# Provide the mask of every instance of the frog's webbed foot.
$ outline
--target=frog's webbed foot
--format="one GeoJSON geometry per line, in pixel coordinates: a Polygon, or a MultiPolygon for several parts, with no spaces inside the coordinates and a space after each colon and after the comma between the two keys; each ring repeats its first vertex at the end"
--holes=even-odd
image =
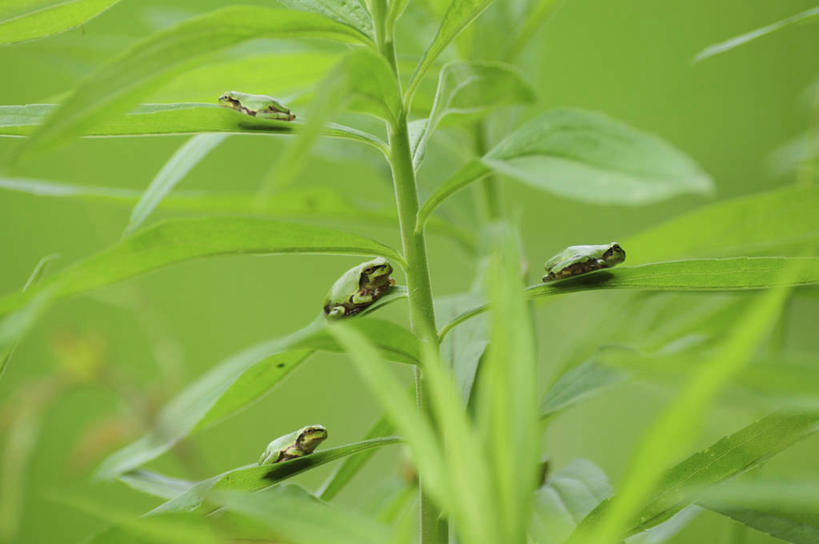
{"type": "Polygon", "coordinates": [[[325,308],[325,314],[328,319],[337,319],[343,317],[346,313],[346,308],[343,306],[336,306],[332,308],[325,308]]]}

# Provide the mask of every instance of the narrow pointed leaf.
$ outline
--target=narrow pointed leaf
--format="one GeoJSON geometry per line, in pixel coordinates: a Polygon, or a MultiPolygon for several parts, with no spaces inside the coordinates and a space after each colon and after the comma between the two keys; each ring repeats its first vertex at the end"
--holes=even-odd
{"type": "Polygon", "coordinates": [[[44,6],[42,1],[20,0],[6,0],[9,5],[0,7],[0,46],[41,38],[67,31],[92,19],[119,2],[119,0],[81,0],[53,1],[44,6]]]}

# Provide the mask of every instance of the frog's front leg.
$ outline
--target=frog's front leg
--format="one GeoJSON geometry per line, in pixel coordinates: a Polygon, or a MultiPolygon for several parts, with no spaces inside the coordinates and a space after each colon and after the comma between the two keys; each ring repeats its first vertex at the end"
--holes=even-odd
{"type": "Polygon", "coordinates": [[[350,302],[355,305],[370,304],[375,300],[375,294],[371,291],[363,290],[359,290],[350,297],[350,302]]]}

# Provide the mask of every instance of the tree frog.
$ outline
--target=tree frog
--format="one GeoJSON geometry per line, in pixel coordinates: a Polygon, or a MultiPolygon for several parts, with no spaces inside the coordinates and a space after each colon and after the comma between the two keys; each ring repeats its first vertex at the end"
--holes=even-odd
{"type": "Polygon", "coordinates": [[[285,106],[272,97],[264,95],[259,95],[244,93],[236,91],[226,91],[218,100],[219,104],[254,117],[287,121],[291,121],[295,119],[295,115],[285,106]]]}
{"type": "Polygon", "coordinates": [[[347,271],[334,283],[326,297],[323,309],[327,319],[336,319],[355,315],[376,301],[389,291],[395,282],[390,276],[393,270],[392,266],[387,259],[380,257],[361,264],[347,271]]]}
{"type": "Polygon", "coordinates": [[[626,253],[615,241],[609,244],[570,246],[545,262],[546,275],[542,278],[545,283],[555,280],[583,274],[596,270],[612,267],[625,261],[626,253]]]}
{"type": "Polygon", "coordinates": [[[282,436],[271,441],[262,455],[259,460],[259,465],[272,464],[304,456],[312,453],[320,443],[326,439],[328,435],[327,430],[323,425],[311,425],[282,436]]]}

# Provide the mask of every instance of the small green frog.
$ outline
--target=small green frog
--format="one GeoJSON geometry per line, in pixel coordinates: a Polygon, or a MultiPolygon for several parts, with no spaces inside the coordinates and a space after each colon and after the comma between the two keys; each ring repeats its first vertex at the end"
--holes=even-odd
{"type": "Polygon", "coordinates": [[[615,241],[609,244],[570,246],[545,262],[546,275],[542,278],[544,282],[548,282],[583,274],[596,270],[612,267],[625,261],[626,253],[615,241]]]}
{"type": "Polygon", "coordinates": [[[269,444],[259,460],[259,465],[272,464],[304,456],[312,453],[320,443],[326,439],[328,435],[327,430],[323,425],[314,425],[308,426],[273,440],[269,444]]]}
{"type": "Polygon", "coordinates": [[[219,104],[254,117],[287,121],[293,121],[296,117],[290,110],[274,98],[269,96],[244,93],[236,91],[226,91],[218,100],[219,104]]]}
{"type": "Polygon", "coordinates": [[[335,319],[352,316],[358,313],[375,302],[390,290],[395,282],[390,276],[393,270],[392,266],[387,259],[380,257],[361,264],[347,271],[334,283],[326,297],[323,309],[327,319],[335,319]]]}

